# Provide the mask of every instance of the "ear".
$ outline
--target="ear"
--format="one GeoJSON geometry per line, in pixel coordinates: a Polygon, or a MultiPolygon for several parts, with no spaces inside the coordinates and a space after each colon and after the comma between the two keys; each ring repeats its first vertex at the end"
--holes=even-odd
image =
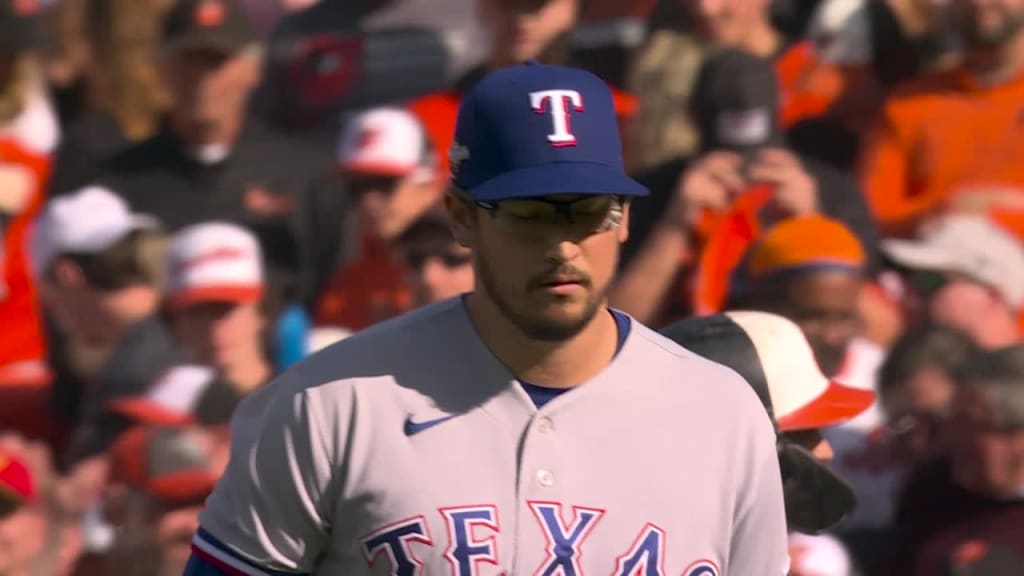
{"type": "Polygon", "coordinates": [[[458,196],[453,191],[449,190],[445,194],[444,200],[446,208],[451,218],[451,227],[453,236],[459,245],[469,248],[473,248],[473,238],[475,227],[473,208],[468,203],[458,196]]]}
{"type": "Polygon", "coordinates": [[[624,244],[629,238],[629,226],[630,218],[631,200],[625,200],[623,206],[622,222],[616,229],[617,238],[620,244],[624,244]]]}

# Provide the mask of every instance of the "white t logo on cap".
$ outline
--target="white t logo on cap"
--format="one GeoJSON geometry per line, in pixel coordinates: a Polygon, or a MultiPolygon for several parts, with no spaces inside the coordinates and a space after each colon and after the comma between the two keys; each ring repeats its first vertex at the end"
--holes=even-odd
{"type": "Polygon", "coordinates": [[[576,90],[557,90],[547,90],[530,93],[532,107],[536,113],[542,114],[546,112],[550,114],[553,125],[553,132],[547,136],[551,144],[558,147],[573,146],[577,144],[577,139],[571,131],[570,105],[574,111],[584,111],[582,95],[576,90]]]}

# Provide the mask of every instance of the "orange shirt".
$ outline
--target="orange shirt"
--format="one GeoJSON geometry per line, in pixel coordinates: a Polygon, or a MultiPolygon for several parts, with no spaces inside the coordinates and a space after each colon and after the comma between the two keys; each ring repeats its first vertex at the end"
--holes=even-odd
{"type": "MultiPolygon", "coordinates": [[[[462,91],[457,89],[447,91],[418,98],[409,104],[410,109],[424,125],[428,136],[438,152],[441,172],[446,175],[450,173],[448,161],[448,152],[453,142],[462,91]]],[[[619,117],[620,131],[624,133],[624,123],[635,114],[638,99],[609,85],[612,92],[617,113],[619,117]]]]}
{"type": "Polygon", "coordinates": [[[411,296],[403,276],[403,270],[386,246],[368,237],[363,239],[361,253],[332,277],[318,300],[314,317],[315,324],[341,327],[357,331],[399,314],[411,308],[411,296]]]}
{"type": "MultiPolygon", "coordinates": [[[[1024,164],[1021,153],[1024,148],[1024,74],[1009,82],[989,87],[979,85],[963,68],[932,75],[910,83],[893,94],[885,104],[879,121],[867,140],[861,161],[861,181],[872,210],[886,234],[910,234],[922,218],[937,211],[959,209],[991,213],[996,207],[1013,212],[1024,212],[1024,164]]],[[[1008,221],[1021,219],[1007,216],[1008,221]]]]}
{"type": "Polygon", "coordinates": [[[779,112],[779,123],[784,128],[788,128],[800,121],[826,114],[842,92],[845,84],[843,75],[839,69],[832,65],[818,60],[811,41],[801,41],[790,46],[775,58],[775,67],[780,89],[779,112]]]}
{"type": "Polygon", "coordinates": [[[0,316],[3,328],[0,332],[0,385],[15,383],[21,384],[44,382],[50,377],[45,367],[46,349],[40,310],[28,250],[30,225],[42,207],[51,166],[51,156],[30,150],[15,137],[0,137],[0,168],[24,169],[30,175],[31,187],[26,205],[16,214],[11,215],[1,230],[3,246],[0,250],[0,316]]]}

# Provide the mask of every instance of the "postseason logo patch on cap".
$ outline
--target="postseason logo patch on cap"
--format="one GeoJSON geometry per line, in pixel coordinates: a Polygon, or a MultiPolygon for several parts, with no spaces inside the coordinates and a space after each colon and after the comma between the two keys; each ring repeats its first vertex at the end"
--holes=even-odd
{"type": "Polygon", "coordinates": [[[753,108],[755,109],[723,111],[717,119],[716,131],[719,142],[731,146],[754,146],[765,142],[771,136],[771,128],[772,116],[769,111],[761,108],[753,108]]]}
{"type": "Polygon", "coordinates": [[[215,27],[221,25],[225,19],[225,6],[218,0],[205,0],[198,3],[195,8],[193,16],[195,23],[202,27],[215,27]]]}
{"type": "Polygon", "coordinates": [[[451,145],[449,152],[449,162],[451,174],[453,178],[457,177],[459,168],[462,162],[470,158],[470,153],[469,148],[456,142],[451,145]]]}

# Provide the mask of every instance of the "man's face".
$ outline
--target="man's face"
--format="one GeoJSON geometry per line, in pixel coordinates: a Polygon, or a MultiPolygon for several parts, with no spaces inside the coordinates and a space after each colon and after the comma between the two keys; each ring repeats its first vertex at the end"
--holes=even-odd
{"type": "Polygon", "coordinates": [[[923,311],[931,320],[939,324],[960,330],[971,335],[977,335],[980,331],[979,326],[985,323],[995,311],[1000,302],[998,295],[990,288],[966,278],[940,273],[921,273],[916,275],[915,286],[920,286],[930,279],[934,288],[915,287],[916,296],[923,304],[923,311]]]}
{"type": "Polygon", "coordinates": [[[188,305],[173,312],[173,320],[176,336],[183,346],[193,354],[196,360],[222,370],[259,358],[262,349],[263,315],[256,303],[206,302],[188,305]]]}
{"type": "Polygon", "coordinates": [[[170,54],[166,66],[167,82],[173,93],[174,101],[173,115],[179,135],[194,146],[225,143],[230,136],[229,132],[239,125],[245,113],[251,91],[255,88],[258,77],[258,64],[253,56],[245,51],[230,55],[213,50],[202,50],[192,49],[170,54]]]}
{"type": "Polygon", "coordinates": [[[415,245],[402,246],[401,251],[409,284],[412,288],[415,305],[422,306],[470,292],[474,289],[474,275],[471,261],[472,257],[470,250],[453,241],[426,241],[415,245]]]}
{"type": "Polygon", "coordinates": [[[492,46],[510,63],[519,63],[534,59],[542,59],[549,49],[573,30],[577,18],[578,0],[478,0],[478,9],[482,24],[492,39],[492,46]]]}
{"type": "Polygon", "coordinates": [[[39,284],[40,298],[52,316],[60,331],[78,343],[87,344],[108,344],[112,328],[100,305],[101,294],[85,282],[77,268],[67,262],[61,261],[55,265],[55,273],[44,275],[39,284]]]}
{"type": "Polygon", "coordinates": [[[199,514],[202,509],[202,502],[183,506],[161,507],[156,524],[156,543],[161,555],[161,565],[160,576],[177,576],[183,573],[191,553],[191,544],[193,535],[199,527],[199,514]]]}
{"type": "Polygon", "coordinates": [[[776,312],[790,319],[799,325],[814,351],[816,359],[823,373],[834,377],[841,367],[849,343],[860,331],[858,305],[862,282],[860,276],[855,273],[838,270],[803,272],[789,280],[782,293],[776,312]]]}
{"type": "Polygon", "coordinates": [[[390,176],[350,173],[344,176],[348,192],[359,212],[360,218],[367,231],[374,237],[386,241],[391,241],[398,237],[424,210],[437,201],[436,183],[412,176],[402,178],[390,176]]]}
{"type": "Polygon", "coordinates": [[[609,196],[554,196],[542,199],[506,201],[488,210],[475,205],[472,219],[456,216],[456,222],[466,222],[465,229],[456,231],[473,251],[477,286],[505,317],[532,340],[564,341],[578,334],[606,304],[606,294],[617,267],[620,245],[628,236],[628,206],[609,196]]]}
{"type": "Polygon", "coordinates": [[[984,390],[968,386],[961,389],[957,395],[951,425],[950,441],[955,476],[961,485],[976,492],[996,498],[1017,498],[1024,489],[1024,429],[1000,427],[996,420],[992,403],[984,390]]]}
{"type": "Polygon", "coordinates": [[[882,401],[888,420],[888,425],[893,434],[892,444],[902,460],[909,462],[922,462],[937,454],[940,449],[939,434],[942,425],[948,417],[955,391],[955,383],[941,368],[928,366],[922,369],[883,396],[882,401]]]}
{"type": "Polygon", "coordinates": [[[692,17],[698,33],[707,41],[722,47],[736,47],[742,43],[758,21],[764,19],[768,4],[765,0],[681,0],[684,8],[692,17]]]}
{"type": "Polygon", "coordinates": [[[1006,43],[1017,35],[1024,26],[1024,0],[956,0],[952,7],[955,21],[960,23],[961,31],[970,45],[981,47],[996,47],[1006,43]]]}
{"type": "Polygon", "coordinates": [[[30,564],[42,550],[45,544],[46,518],[42,511],[33,506],[20,506],[16,508],[0,504],[0,508],[7,508],[0,511],[0,574],[8,574],[27,573],[30,564]]]}

